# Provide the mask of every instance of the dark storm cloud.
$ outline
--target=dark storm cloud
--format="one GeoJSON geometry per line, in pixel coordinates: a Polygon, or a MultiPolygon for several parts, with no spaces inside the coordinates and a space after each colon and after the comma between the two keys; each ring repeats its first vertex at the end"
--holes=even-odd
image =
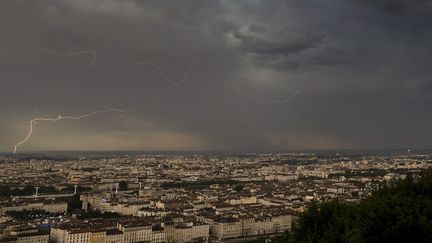
{"type": "Polygon", "coordinates": [[[363,0],[360,2],[369,2],[369,3],[379,7],[384,10],[385,10],[396,13],[402,13],[408,11],[431,11],[432,9],[432,1],[430,0],[363,0]]]}
{"type": "MultiPolygon", "coordinates": [[[[256,54],[274,56],[287,56],[304,51],[307,49],[316,47],[322,40],[322,36],[315,36],[309,33],[300,34],[287,36],[283,38],[281,38],[275,34],[274,36],[267,34],[269,33],[258,32],[253,29],[248,30],[249,33],[243,33],[239,31],[235,31],[234,35],[237,39],[241,40],[246,47],[248,52],[256,54]]],[[[283,29],[281,32],[283,33],[283,29]]]]}
{"type": "MultiPolygon", "coordinates": [[[[245,50],[248,55],[256,64],[277,70],[295,68],[301,66],[301,60],[299,60],[308,50],[319,49],[319,45],[323,42],[324,36],[317,33],[311,33],[307,32],[303,33],[299,32],[296,33],[289,30],[282,29],[272,30],[273,33],[260,26],[253,25],[243,31],[238,29],[233,32],[233,36],[240,41],[245,50]]],[[[325,63],[323,59],[322,62],[316,62],[316,64],[325,63]]]]}
{"type": "Polygon", "coordinates": [[[79,114],[107,108],[140,106],[139,110],[126,114],[109,114],[82,121],[37,125],[34,137],[22,149],[214,149],[243,150],[385,147],[431,147],[429,124],[432,120],[430,111],[432,99],[430,59],[432,39],[430,1],[328,0],[288,1],[246,0],[233,1],[217,0],[195,1],[71,0],[0,0],[0,149],[7,151],[26,134],[29,119],[36,117],[55,117],[59,114],[79,114]],[[295,98],[284,104],[269,104],[268,100],[286,100],[298,91],[302,91],[295,98]],[[96,62],[91,52],[60,58],[69,52],[90,50],[97,54],[96,62]],[[185,72],[198,59],[201,63],[188,71],[184,81],[185,72]],[[136,65],[136,61],[154,65],[136,65]]]}

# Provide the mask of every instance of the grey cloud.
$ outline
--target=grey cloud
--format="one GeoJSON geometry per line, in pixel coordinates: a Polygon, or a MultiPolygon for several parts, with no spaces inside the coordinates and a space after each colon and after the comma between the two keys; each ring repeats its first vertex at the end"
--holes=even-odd
{"type": "Polygon", "coordinates": [[[407,11],[415,11],[424,12],[431,11],[432,9],[432,1],[430,0],[368,0],[359,2],[367,2],[376,6],[384,10],[389,11],[395,13],[403,13],[407,11]]]}
{"type": "MultiPolygon", "coordinates": [[[[336,60],[329,60],[336,55],[326,55],[325,52],[329,52],[331,49],[321,46],[325,41],[325,35],[320,33],[292,31],[287,28],[281,28],[269,30],[262,26],[256,25],[252,25],[245,29],[238,29],[233,32],[233,36],[240,41],[241,47],[246,53],[247,57],[259,66],[281,71],[303,68],[309,65],[323,65],[336,64],[336,60]]],[[[335,49],[332,53],[338,53],[335,49]]]]}
{"type": "Polygon", "coordinates": [[[283,56],[287,56],[307,50],[307,49],[317,47],[318,44],[322,42],[323,38],[322,36],[316,35],[309,33],[289,33],[285,36],[284,30],[276,31],[272,34],[264,32],[261,28],[258,32],[256,28],[248,29],[247,32],[236,31],[234,34],[235,37],[240,40],[246,48],[249,53],[259,54],[264,55],[283,56]]]}
{"type": "Polygon", "coordinates": [[[24,149],[68,149],[86,147],[97,149],[107,146],[112,149],[179,149],[267,150],[324,147],[333,148],[345,143],[354,147],[400,147],[409,146],[430,147],[431,73],[430,64],[432,33],[429,24],[431,19],[430,12],[415,10],[428,2],[402,3],[410,14],[389,14],[381,9],[382,3],[368,1],[368,5],[360,5],[357,0],[299,1],[294,0],[282,1],[249,0],[239,1],[189,1],[41,0],[5,0],[0,2],[0,150],[8,151],[26,133],[29,118],[62,114],[79,114],[113,107],[120,108],[140,106],[139,110],[120,116],[103,116],[81,121],[55,124],[42,124],[37,127],[36,135],[24,149]],[[130,78],[90,67],[91,55],[76,55],[64,58],[33,48],[21,33],[25,33],[45,48],[61,53],[91,49],[97,53],[97,64],[131,77],[130,78]],[[186,69],[197,59],[201,60],[200,64],[189,73],[186,81],[177,87],[170,85],[158,71],[147,65],[134,65],[133,62],[150,62],[161,68],[173,82],[181,81],[186,69]],[[270,104],[258,100],[284,100],[297,90],[303,91],[292,100],[284,104],[270,104]],[[101,137],[108,142],[99,145],[95,142],[101,137]],[[239,89],[247,90],[251,95],[242,94],[239,89]]]}

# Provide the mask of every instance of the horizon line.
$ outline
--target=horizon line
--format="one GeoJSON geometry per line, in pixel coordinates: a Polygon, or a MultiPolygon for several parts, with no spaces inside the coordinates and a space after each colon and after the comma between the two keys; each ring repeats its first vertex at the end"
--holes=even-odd
{"type": "MultiPolygon", "coordinates": [[[[312,152],[344,152],[350,151],[354,152],[371,151],[423,151],[432,150],[432,148],[369,148],[343,148],[339,149],[302,149],[274,150],[268,149],[258,150],[260,149],[252,150],[234,150],[215,149],[203,150],[144,150],[81,150],[35,150],[23,151],[16,155],[23,154],[55,153],[90,153],[94,152],[101,153],[117,152],[142,153],[168,152],[184,153],[188,153],[195,152],[200,153],[204,152],[225,153],[289,153],[312,152]]],[[[13,152],[9,151],[0,151],[0,154],[13,154],[13,152]]]]}

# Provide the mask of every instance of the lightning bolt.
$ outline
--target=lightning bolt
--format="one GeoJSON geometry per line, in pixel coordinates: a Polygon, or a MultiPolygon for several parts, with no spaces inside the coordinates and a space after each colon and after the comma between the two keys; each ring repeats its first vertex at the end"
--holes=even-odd
{"type": "Polygon", "coordinates": [[[125,109],[113,109],[115,108],[97,111],[96,111],[77,116],[68,116],[58,115],[57,117],[53,118],[35,118],[29,121],[29,130],[26,137],[21,141],[17,143],[14,147],[14,152],[12,153],[16,154],[18,148],[29,140],[33,132],[33,126],[39,122],[56,122],[62,120],[78,120],[101,114],[112,112],[119,112],[121,113],[131,111],[137,109],[137,107],[133,107],[135,108],[125,109]]]}
{"type": "Polygon", "coordinates": [[[308,87],[301,89],[297,90],[297,91],[287,98],[282,100],[280,99],[268,99],[260,97],[253,93],[243,89],[237,89],[241,92],[246,94],[246,95],[259,102],[271,104],[283,104],[288,103],[295,99],[302,91],[303,93],[303,89],[316,88],[324,88],[329,87],[327,88],[355,85],[365,86],[372,87],[376,87],[380,86],[379,84],[371,83],[352,82],[350,83],[346,83],[335,85],[312,85],[308,87]]]}
{"type": "Polygon", "coordinates": [[[253,99],[259,102],[271,104],[283,104],[288,103],[295,99],[302,91],[301,89],[297,90],[297,91],[287,98],[282,100],[280,99],[274,99],[270,100],[265,98],[259,97],[256,95],[250,92],[243,89],[239,89],[240,92],[244,93],[253,99]]]}
{"type": "Polygon", "coordinates": [[[175,82],[170,79],[162,67],[161,67],[149,62],[130,62],[137,65],[145,65],[150,67],[159,72],[166,81],[171,85],[175,87],[177,87],[181,85],[186,82],[187,78],[187,77],[192,70],[201,63],[201,59],[198,59],[189,66],[186,69],[183,75],[183,77],[179,82],[175,82]]]}
{"type": "Polygon", "coordinates": [[[128,79],[137,79],[135,78],[127,75],[120,72],[114,71],[104,66],[98,65],[97,62],[97,53],[95,50],[91,49],[78,51],[74,51],[63,54],[59,52],[49,49],[43,46],[28,36],[24,34],[22,34],[27,41],[31,44],[30,47],[39,51],[40,51],[53,55],[57,56],[58,58],[65,59],[72,57],[70,56],[81,55],[87,55],[91,56],[91,58],[88,64],[89,67],[97,70],[118,75],[128,79]]]}

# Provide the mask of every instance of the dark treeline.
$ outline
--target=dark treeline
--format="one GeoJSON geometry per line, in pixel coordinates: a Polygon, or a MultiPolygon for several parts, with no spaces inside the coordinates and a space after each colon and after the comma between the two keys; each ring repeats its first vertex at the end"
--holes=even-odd
{"type": "Polygon", "coordinates": [[[188,181],[166,182],[161,184],[160,186],[165,189],[179,188],[194,189],[202,189],[207,188],[212,185],[235,185],[242,184],[242,185],[253,182],[254,183],[265,183],[265,181],[241,181],[226,179],[214,179],[216,180],[212,180],[188,181]]]}
{"type": "Polygon", "coordinates": [[[27,185],[22,189],[17,188],[11,189],[9,186],[5,185],[0,185],[0,196],[23,196],[30,195],[34,194],[35,190],[34,186],[28,185],[27,185]]]}
{"type": "Polygon", "coordinates": [[[188,182],[184,181],[178,182],[166,182],[161,184],[161,187],[165,189],[176,188],[191,188],[198,189],[207,188],[208,186],[217,184],[222,185],[231,185],[240,183],[239,181],[229,180],[208,180],[204,181],[194,181],[188,182]]]}
{"type": "Polygon", "coordinates": [[[47,217],[56,217],[63,214],[64,213],[57,213],[49,212],[42,210],[38,210],[34,209],[36,210],[29,210],[13,211],[9,211],[5,213],[12,218],[24,220],[25,219],[31,219],[47,217]]]}
{"type": "Polygon", "coordinates": [[[422,173],[420,180],[414,180],[410,175],[406,179],[389,186],[385,186],[370,197],[361,201],[360,203],[347,203],[336,201],[327,202],[319,204],[315,203],[310,204],[307,211],[301,214],[298,221],[290,235],[286,235],[272,242],[332,242],[336,243],[341,242],[432,242],[432,170],[427,170],[422,173]]]}
{"type": "Polygon", "coordinates": [[[102,212],[95,210],[90,210],[87,212],[82,212],[79,216],[78,214],[77,218],[82,219],[114,219],[121,218],[122,216],[121,214],[114,212],[102,212]]]}
{"type": "MultiPolygon", "coordinates": [[[[12,189],[10,186],[6,185],[0,185],[0,196],[6,197],[11,196],[29,196],[34,194],[35,192],[35,187],[32,185],[27,185],[22,188],[23,189],[17,188],[18,187],[12,189]]],[[[73,185],[69,185],[64,188],[60,190],[58,190],[53,186],[42,186],[38,189],[38,193],[41,194],[48,194],[69,193],[73,193],[74,191],[74,187],[73,185]]],[[[83,192],[91,190],[91,188],[89,187],[78,186],[77,189],[78,192],[83,192]]]]}

